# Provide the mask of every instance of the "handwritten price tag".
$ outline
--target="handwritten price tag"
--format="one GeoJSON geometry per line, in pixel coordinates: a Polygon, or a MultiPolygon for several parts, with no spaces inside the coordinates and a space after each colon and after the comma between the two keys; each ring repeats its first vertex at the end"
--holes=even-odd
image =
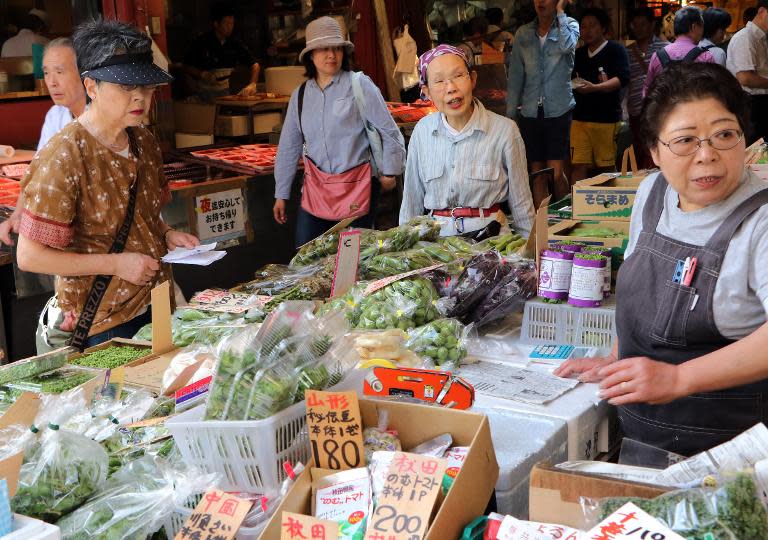
{"type": "Polygon", "coordinates": [[[237,314],[246,312],[253,307],[264,303],[259,296],[216,289],[207,289],[195,294],[190,301],[190,307],[204,311],[211,311],[237,314]]]}
{"type": "Polygon", "coordinates": [[[621,507],[588,532],[586,538],[590,540],[686,540],[681,536],[675,533],[663,524],[630,502],[621,507]]]}
{"type": "Polygon", "coordinates": [[[213,540],[232,540],[235,536],[246,515],[252,506],[252,502],[239,498],[216,489],[209,489],[205,494],[193,512],[176,535],[174,540],[213,540]]]}
{"type": "Polygon", "coordinates": [[[401,452],[397,452],[387,473],[386,482],[379,497],[377,507],[370,520],[364,540],[417,540],[422,539],[427,530],[431,513],[439,492],[442,478],[446,467],[446,460],[401,452]]]}
{"type": "Polygon", "coordinates": [[[357,280],[357,274],[359,262],[361,235],[359,230],[340,232],[339,245],[336,258],[336,263],[331,291],[331,297],[334,298],[345,294],[357,280]]]}
{"type": "Polygon", "coordinates": [[[364,446],[362,434],[363,428],[357,396],[355,392],[331,392],[307,390],[305,394],[307,411],[307,420],[313,456],[317,467],[334,470],[346,470],[364,466],[364,446]]]}
{"type": "Polygon", "coordinates": [[[339,532],[339,527],[338,523],[313,517],[287,512],[282,513],[281,533],[280,540],[337,540],[339,532]]]}

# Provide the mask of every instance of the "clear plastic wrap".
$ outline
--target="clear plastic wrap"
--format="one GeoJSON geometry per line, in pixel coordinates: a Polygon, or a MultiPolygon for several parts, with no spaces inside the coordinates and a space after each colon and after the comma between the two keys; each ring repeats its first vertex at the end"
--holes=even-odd
{"type": "Polygon", "coordinates": [[[176,463],[173,467],[165,460],[146,456],[129,463],[115,474],[98,494],[76,511],[58,522],[64,540],[91,540],[96,538],[114,540],[134,540],[147,538],[159,529],[166,518],[192,496],[203,492],[215,483],[217,477],[176,463]]]}
{"type": "Polygon", "coordinates": [[[467,258],[471,257],[476,254],[478,249],[477,245],[474,241],[458,236],[449,236],[440,238],[437,243],[455,255],[456,257],[467,258]]]}
{"type": "Polygon", "coordinates": [[[420,367],[423,363],[420,357],[406,347],[407,334],[403,331],[398,329],[377,331],[357,331],[351,336],[362,368],[366,368],[376,364],[384,364],[380,361],[386,361],[395,366],[408,367],[420,367]]]}
{"type": "Polygon", "coordinates": [[[423,249],[416,248],[401,252],[391,253],[383,253],[373,257],[362,265],[363,276],[367,279],[377,279],[385,277],[392,276],[427,267],[442,261],[435,259],[423,249]]]}
{"type": "Polygon", "coordinates": [[[388,431],[387,429],[389,417],[386,409],[379,409],[378,426],[366,427],[363,432],[364,448],[366,463],[370,463],[373,455],[378,452],[395,452],[403,449],[396,432],[388,431]]]}
{"type": "Polygon", "coordinates": [[[319,319],[312,315],[313,304],[306,302],[286,302],[273,312],[258,331],[248,329],[229,338],[219,346],[215,376],[206,407],[205,419],[228,420],[253,420],[267,418],[303,398],[303,391],[308,388],[321,389],[338,382],[347,366],[341,360],[344,355],[328,354],[337,339],[346,333],[348,327],[342,313],[331,313],[319,319]]]}
{"type": "MultiPolygon", "coordinates": [[[[202,311],[190,308],[175,310],[172,319],[172,338],[175,346],[184,347],[194,343],[216,345],[221,340],[253,322],[261,322],[264,313],[255,308],[243,314],[222,313],[202,311]]],[[[152,341],[152,325],[148,324],[141,328],[133,339],[152,341]]]]}
{"type": "Polygon", "coordinates": [[[279,294],[291,288],[297,284],[302,280],[311,276],[320,269],[321,263],[316,261],[315,263],[299,267],[293,267],[285,265],[273,264],[267,265],[256,272],[256,279],[243,285],[242,291],[249,294],[267,295],[272,296],[279,294]]]}
{"type": "Polygon", "coordinates": [[[338,251],[339,232],[331,232],[322,234],[300,248],[297,253],[290,262],[290,267],[297,267],[306,266],[338,251]]]}
{"type": "Polygon", "coordinates": [[[149,392],[142,390],[126,392],[117,400],[105,396],[95,402],[91,409],[93,419],[83,433],[87,437],[96,441],[102,441],[113,435],[119,426],[139,421],[146,418],[155,405],[155,397],[149,392]]]}
{"type": "Polygon", "coordinates": [[[458,279],[449,296],[441,299],[439,305],[439,309],[445,316],[459,318],[466,321],[468,316],[510,270],[509,265],[505,264],[504,259],[495,251],[486,251],[475,256],[467,264],[458,279]]]}
{"type": "Polygon", "coordinates": [[[17,381],[35,376],[61,367],[66,363],[68,355],[76,350],[70,347],[65,347],[29,359],[13,362],[0,367],[0,384],[17,381]]]}
{"type": "Polygon", "coordinates": [[[40,394],[59,394],[77,387],[87,382],[100,375],[98,371],[74,367],[64,367],[56,370],[7,384],[7,388],[17,396],[26,391],[33,392],[40,394]]]}
{"type": "Polygon", "coordinates": [[[194,344],[184,348],[175,355],[163,375],[161,390],[160,394],[166,394],[178,377],[188,368],[197,364],[200,364],[196,372],[189,381],[190,384],[202,378],[198,373],[202,370],[206,370],[206,373],[212,371],[215,360],[215,351],[212,346],[204,344],[194,344]]]}
{"type": "Polygon", "coordinates": [[[438,317],[438,313],[435,304],[437,300],[437,294],[431,282],[424,278],[416,276],[394,282],[379,290],[361,299],[355,308],[360,317],[353,316],[353,323],[357,328],[372,329],[379,329],[398,328],[404,330],[428,323],[438,317]]]}
{"type": "Polygon", "coordinates": [[[527,259],[508,261],[509,271],[496,284],[474,309],[469,318],[475,323],[478,328],[516,312],[522,312],[526,301],[537,295],[538,276],[535,261],[527,259]]]}
{"type": "Polygon", "coordinates": [[[166,457],[170,454],[174,446],[174,442],[169,432],[163,423],[139,427],[120,427],[108,438],[101,443],[109,455],[109,475],[114,474],[119,469],[128,463],[146,455],[166,457]]]}
{"type": "Polygon", "coordinates": [[[484,249],[482,250],[492,249],[498,252],[502,255],[510,256],[516,253],[526,244],[526,240],[516,233],[512,232],[504,232],[506,233],[491,237],[477,244],[477,249],[484,249]]]}
{"type": "Polygon", "coordinates": [[[33,445],[25,451],[24,459],[19,475],[17,491],[11,502],[13,511],[27,516],[39,518],[52,523],[81,505],[96,491],[107,477],[108,457],[101,445],[80,434],[60,429],[61,425],[77,416],[85,409],[81,394],[74,393],[69,401],[61,398],[42,405],[51,411],[47,419],[47,428],[33,445]]]}
{"type": "Polygon", "coordinates": [[[761,500],[757,483],[753,471],[744,471],[739,473],[723,474],[718,480],[718,487],[711,488],[705,487],[671,491],[653,499],[623,498],[619,497],[596,500],[582,498],[582,505],[589,523],[596,524],[628,502],[632,502],[649,514],[662,522],[673,531],[690,540],[763,540],[768,538],[768,513],[761,500]]]}
{"type": "Polygon", "coordinates": [[[457,368],[462,360],[467,356],[465,341],[472,331],[472,326],[468,327],[456,319],[438,319],[423,326],[408,330],[409,337],[406,346],[414,352],[427,359],[430,365],[457,368]]]}

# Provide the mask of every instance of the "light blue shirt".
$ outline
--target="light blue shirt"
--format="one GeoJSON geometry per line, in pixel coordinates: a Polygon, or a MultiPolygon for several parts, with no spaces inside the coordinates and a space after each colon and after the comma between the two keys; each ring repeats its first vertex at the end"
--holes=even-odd
{"type": "Polygon", "coordinates": [[[438,210],[458,207],[487,208],[504,201],[508,201],[516,229],[527,237],[533,224],[534,210],[529,184],[524,144],[516,124],[512,120],[487,110],[475,99],[475,111],[466,126],[457,134],[450,133],[444,122],[442,113],[433,113],[420,120],[415,127],[409,143],[404,190],[399,219],[401,224],[429,210],[438,210]]]}
{"type": "MultiPolygon", "coordinates": [[[[370,160],[370,146],[353,93],[350,72],[340,71],[325,89],[320,89],[314,79],[307,80],[302,111],[302,128],[305,135],[308,155],[323,172],[334,174],[341,173],[370,160]]],[[[381,135],[383,151],[382,175],[393,176],[402,174],[405,150],[398,137],[399,130],[393,119],[379,90],[368,76],[361,76],[360,81],[365,103],[365,117],[381,135]]],[[[291,95],[279,142],[274,174],[276,182],[275,198],[289,199],[292,185],[302,153],[302,138],[298,121],[298,87],[291,95]]]]}
{"type": "Polygon", "coordinates": [[[521,27],[517,32],[510,60],[508,82],[507,116],[516,120],[518,113],[518,108],[522,103],[522,115],[528,118],[536,118],[538,113],[538,104],[541,97],[545,118],[554,118],[565,114],[576,105],[570,82],[574,63],[576,45],[579,39],[579,25],[577,21],[563,14],[556,16],[542,47],[538,33],[538,19],[521,27]]]}

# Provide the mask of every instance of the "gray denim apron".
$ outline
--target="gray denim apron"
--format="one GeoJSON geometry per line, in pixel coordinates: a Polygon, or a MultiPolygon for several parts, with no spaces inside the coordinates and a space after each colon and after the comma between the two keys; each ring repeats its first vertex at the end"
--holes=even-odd
{"type": "MultiPolygon", "coordinates": [[[[724,221],[705,246],[695,246],[657,233],[656,228],[663,210],[667,181],[659,174],[643,210],[643,228],[634,252],[620,268],[616,291],[617,299],[616,318],[619,341],[619,358],[643,356],[676,365],[719,349],[734,342],[721,334],[715,324],[713,312],[713,294],[725,253],[732,237],[746,218],[768,202],[768,189],[758,192],[738,206],[724,221]],[[672,281],[677,261],[697,256],[697,267],[690,287],[672,281]]],[[[670,451],[689,456],[727,441],[757,423],[768,420],[766,401],[768,397],[768,381],[761,382],[716,392],[696,394],[662,405],[637,404],[618,408],[624,436],[670,451]]]]}

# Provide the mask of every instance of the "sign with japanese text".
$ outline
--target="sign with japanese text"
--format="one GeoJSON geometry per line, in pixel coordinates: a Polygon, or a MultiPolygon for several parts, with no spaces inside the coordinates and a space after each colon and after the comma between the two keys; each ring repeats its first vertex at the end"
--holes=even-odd
{"type": "Polygon", "coordinates": [[[283,511],[281,525],[281,540],[337,540],[339,532],[339,527],[338,523],[313,517],[283,511]]]}
{"type": "Polygon", "coordinates": [[[356,281],[360,255],[360,248],[361,236],[359,230],[341,232],[339,238],[339,243],[334,274],[331,291],[332,298],[345,294],[356,281]]]}
{"type": "Polygon", "coordinates": [[[364,457],[363,428],[357,395],[354,391],[346,392],[332,392],[307,390],[305,394],[307,413],[307,421],[313,458],[317,467],[334,470],[346,470],[365,466],[364,457]]]}
{"type": "Polygon", "coordinates": [[[241,189],[234,189],[211,194],[198,196],[195,200],[195,211],[197,215],[197,228],[198,236],[201,241],[206,241],[214,239],[218,241],[239,237],[245,235],[245,201],[241,189]]]}
{"type": "Polygon", "coordinates": [[[387,473],[385,484],[378,498],[377,506],[371,517],[366,531],[365,540],[418,540],[424,537],[427,530],[431,513],[439,492],[442,479],[447,463],[442,459],[401,452],[397,452],[387,473]]]}
{"type": "Polygon", "coordinates": [[[503,519],[496,536],[497,540],[583,540],[582,533],[575,529],[565,526],[518,520],[512,516],[506,515],[503,519]]]}
{"type": "Polygon", "coordinates": [[[241,499],[217,489],[209,489],[176,535],[174,540],[233,540],[240,526],[252,505],[251,501],[241,499]]]}
{"type": "Polygon", "coordinates": [[[253,307],[262,306],[271,298],[267,296],[252,295],[219,289],[207,289],[203,291],[195,293],[189,302],[191,307],[199,310],[232,313],[244,313],[253,307]]]}
{"type": "Polygon", "coordinates": [[[654,518],[630,502],[621,507],[588,532],[584,538],[590,540],[686,540],[681,536],[676,534],[658,520],[654,518]]]}

